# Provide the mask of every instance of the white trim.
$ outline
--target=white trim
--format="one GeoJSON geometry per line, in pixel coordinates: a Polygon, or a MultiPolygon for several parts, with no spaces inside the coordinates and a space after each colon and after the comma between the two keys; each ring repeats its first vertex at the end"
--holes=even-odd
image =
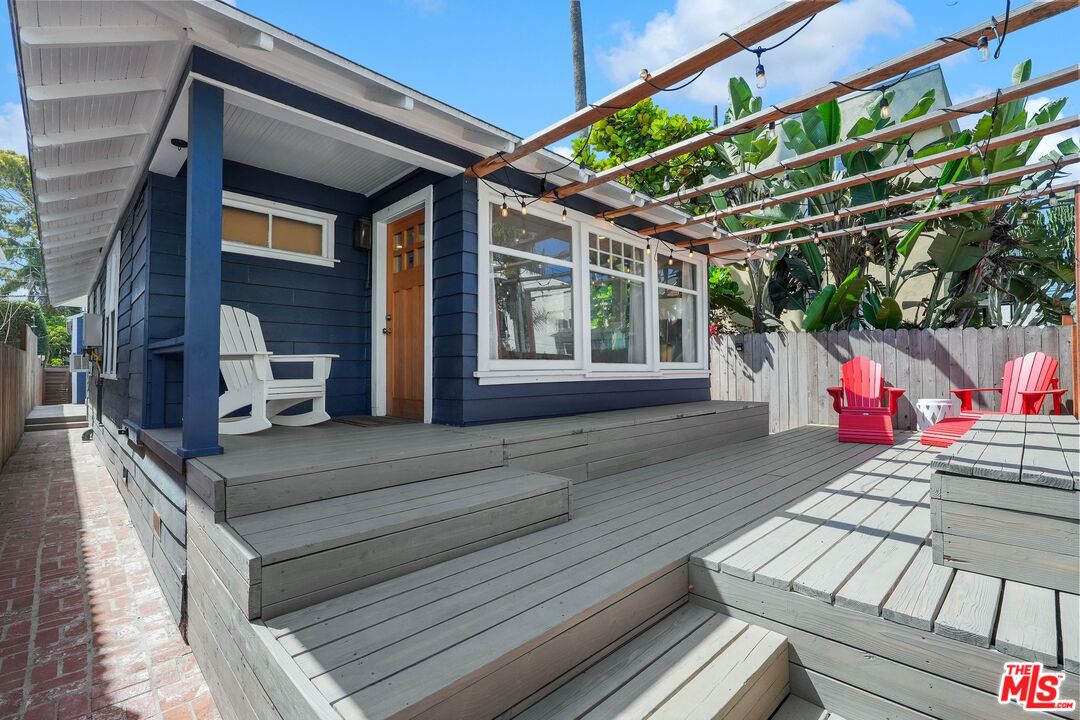
{"type": "Polygon", "coordinates": [[[372,260],[373,266],[371,291],[373,308],[371,322],[371,415],[383,417],[387,413],[386,384],[386,337],[382,331],[386,327],[387,243],[387,229],[389,224],[420,209],[425,211],[424,311],[424,423],[431,423],[433,403],[433,369],[432,365],[433,345],[433,280],[432,269],[434,260],[433,247],[433,186],[428,186],[373,214],[372,260]]]}
{"type": "Polygon", "coordinates": [[[222,251],[227,252],[273,258],[331,267],[339,261],[334,258],[335,230],[336,215],[227,191],[222,191],[222,202],[224,206],[267,215],[267,247],[222,240],[222,251]],[[273,219],[277,217],[294,220],[320,227],[322,232],[322,250],[319,256],[304,253],[277,249],[273,247],[273,219]]]}
{"type": "MultiPolygon", "coordinates": [[[[492,214],[491,207],[502,202],[502,187],[489,188],[486,182],[478,191],[478,345],[477,370],[474,375],[482,385],[580,381],[708,377],[706,263],[703,255],[683,250],[674,252],[675,258],[694,266],[696,290],[674,287],[677,291],[696,297],[697,362],[661,363],[659,341],[659,289],[671,287],[658,282],[659,262],[666,262],[669,253],[656,251],[645,254],[645,276],[640,276],[592,265],[589,261],[588,234],[592,233],[644,248],[647,240],[626,230],[567,208],[567,219],[562,221],[562,207],[537,203],[529,207],[529,213],[569,226],[572,231],[575,328],[575,360],[500,360],[491,358],[491,253],[496,252],[566,267],[566,261],[493,245],[490,241],[492,214]],[[605,275],[643,283],[645,290],[646,362],[641,364],[595,363],[591,361],[590,274],[594,270],[605,275]]],[[[664,246],[653,242],[654,251],[664,246]]]]}
{"type": "Polygon", "coordinates": [[[106,326],[103,330],[101,378],[117,380],[117,353],[119,305],[121,250],[121,233],[117,232],[105,260],[105,286],[103,300],[102,316],[106,326]]]}

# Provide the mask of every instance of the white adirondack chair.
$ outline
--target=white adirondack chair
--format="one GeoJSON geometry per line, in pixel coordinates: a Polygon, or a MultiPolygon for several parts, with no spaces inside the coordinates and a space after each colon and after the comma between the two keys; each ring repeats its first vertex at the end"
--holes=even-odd
{"type": "Polygon", "coordinates": [[[232,435],[252,433],[269,428],[273,424],[289,426],[302,426],[316,424],[331,419],[325,410],[326,380],[330,372],[332,359],[339,356],[330,354],[277,356],[267,351],[259,320],[255,315],[231,306],[222,305],[220,309],[221,340],[220,347],[220,370],[226,385],[226,392],[219,398],[219,433],[232,435]],[[312,363],[311,378],[293,379],[277,379],[273,374],[274,363],[312,363]],[[282,415],[283,411],[306,401],[312,401],[311,411],[302,414],[282,415]],[[225,416],[250,405],[251,415],[232,418],[225,416]]]}

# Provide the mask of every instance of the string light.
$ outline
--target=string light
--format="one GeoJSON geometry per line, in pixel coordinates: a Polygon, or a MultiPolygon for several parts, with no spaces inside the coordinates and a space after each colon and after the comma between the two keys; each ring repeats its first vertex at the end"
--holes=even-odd
{"type": "Polygon", "coordinates": [[[935,201],[939,203],[943,201],[943,192],[940,186],[935,189],[935,201]]]}
{"type": "Polygon", "coordinates": [[[977,145],[972,145],[968,146],[969,155],[974,156],[979,154],[980,150],[977,145]]]}
{"type": "Polygon", "coordinates": [[[1021,210],[1019,216],[1022,221],[1028,219],[1030,215],[1029,208],[1025,205],[1021,205],[1021,210]]]}
{"type": "Polygon", "coordinates": [[[888,99],[883,90],[879,108],[880,117],[884,119],[890,118],[891,114],[891,107],[888,99]]]}
{"type": "Polygon", "coordinates": [[[665,193],[670,191],[670,181],[668,178],[664,178],[662,186],[665,193]]]}
{"type": "Polygon", "coordinates": [[[905,162],[908,167],[914,166],[915,160],[915,154],[912,148],[910,146],[907,149],[905,162]]]}
{"type": "Polygon", "coordinates": [[[650,74],[647,69],[643,68],[639,73],[639,77],[642,81],[646,81],[650,78],[650,74]]]}
{"type": "Polygon", "coordinates": [[[861,228],[861,237],[865,239],[869,237],[869,233],[868,229],[864,223],[861,228]]]}
{"type": "Polygon", "coordinates": [[[528,215],[528,208],[526,202],[523,200],[521,200],[521,213],[524,217],[528,215]]]}
{"type": "Polygon", "coordinates": [[[768,133],[768,137],[776,137],[776,126],[775,121],[770,121],[767,127],[768,133]]]}
{"type": "Polygon", "coordinates": [[[689,258],[693,258],[694,254],[694,249],[692,244],[691,244],[688,249],[688,256],[689,258]]]}
{"type": "Polygon", "coordinates": [[[645,252],[646,256],[651,255],[652,250],[651,249],[651,239],[647,239],[647,243],[646,245],[645,252]]]}
{"type": "Polygon", "coordinates": [[[629,198],[631,203],[635,203],[637,199],[637,193],[635,188],[631,188],[629,198]]]}
{"type": "Polygon", "coordinates": [[[508,206],[506,201],[506,197],[504,194],[502,197],[502,202],[500,208],[500,212],[502,217],[507,217],[508,213],[508,206]]]}
{"type": "Polygon", "coordinates": [[[668,262],[669,267],[674,265],[674,259],[673,255],[669,255],[668,262]]]}
{"type": "Polygon", "coordinates": [[[984,35],[980,35],[976,48],[981,62],[986,62],[990,57],[988,38],[984,35]]]}
{"type": "Polygon", "coordinates": [[[757,89],[764,89],[767,85],[767,79],[765,69],[761,61],[761,51],[760,49],[756,52],[758,60],[758,63],[755,69],[756,85],[757,89]]]}
{"type": "Polygon", "coordinates": [[[1057,206],[1058,202],[1058,197],[1055,191],[1051,188],[1048,197],[1049,206],[1053,208],[1057,206]]]}
{"type": "Polygon", "coordinates": [[[719,238],[719,226],[718,222],[714,221],[712,229],[712,238],[719,238]]]}
{"type": "Polygon", "coordinates": [[[568,216],[567,209],[563,206],[561,213],[561,220],[566,221],[568,216]]]}
{"type": "Polygon", "coordinates": [[[984,167],[981,172],[980,181],[982,185],[988,185],[990,181],[990,175],[988,169],[984,167]]]}

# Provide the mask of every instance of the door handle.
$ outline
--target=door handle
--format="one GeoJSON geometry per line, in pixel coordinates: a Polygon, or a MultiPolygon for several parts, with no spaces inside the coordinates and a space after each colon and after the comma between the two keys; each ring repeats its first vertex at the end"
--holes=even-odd
{"type": "Polygon", "coordinates": [[[385,335],[390,335],[392,332],[390,328],[386,327],[382,328],[382,333],[385,335]]]}

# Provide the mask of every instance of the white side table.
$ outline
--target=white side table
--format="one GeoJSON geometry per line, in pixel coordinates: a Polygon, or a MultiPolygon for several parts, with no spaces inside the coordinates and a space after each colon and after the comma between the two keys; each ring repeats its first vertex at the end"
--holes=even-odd
{"type": "Polygon", "coordinates": [[[920,399],[915,404],[917,415],[917,429],[922,432],[932,425],[944,419],[955,415],[954,399],[920,399]]]}

